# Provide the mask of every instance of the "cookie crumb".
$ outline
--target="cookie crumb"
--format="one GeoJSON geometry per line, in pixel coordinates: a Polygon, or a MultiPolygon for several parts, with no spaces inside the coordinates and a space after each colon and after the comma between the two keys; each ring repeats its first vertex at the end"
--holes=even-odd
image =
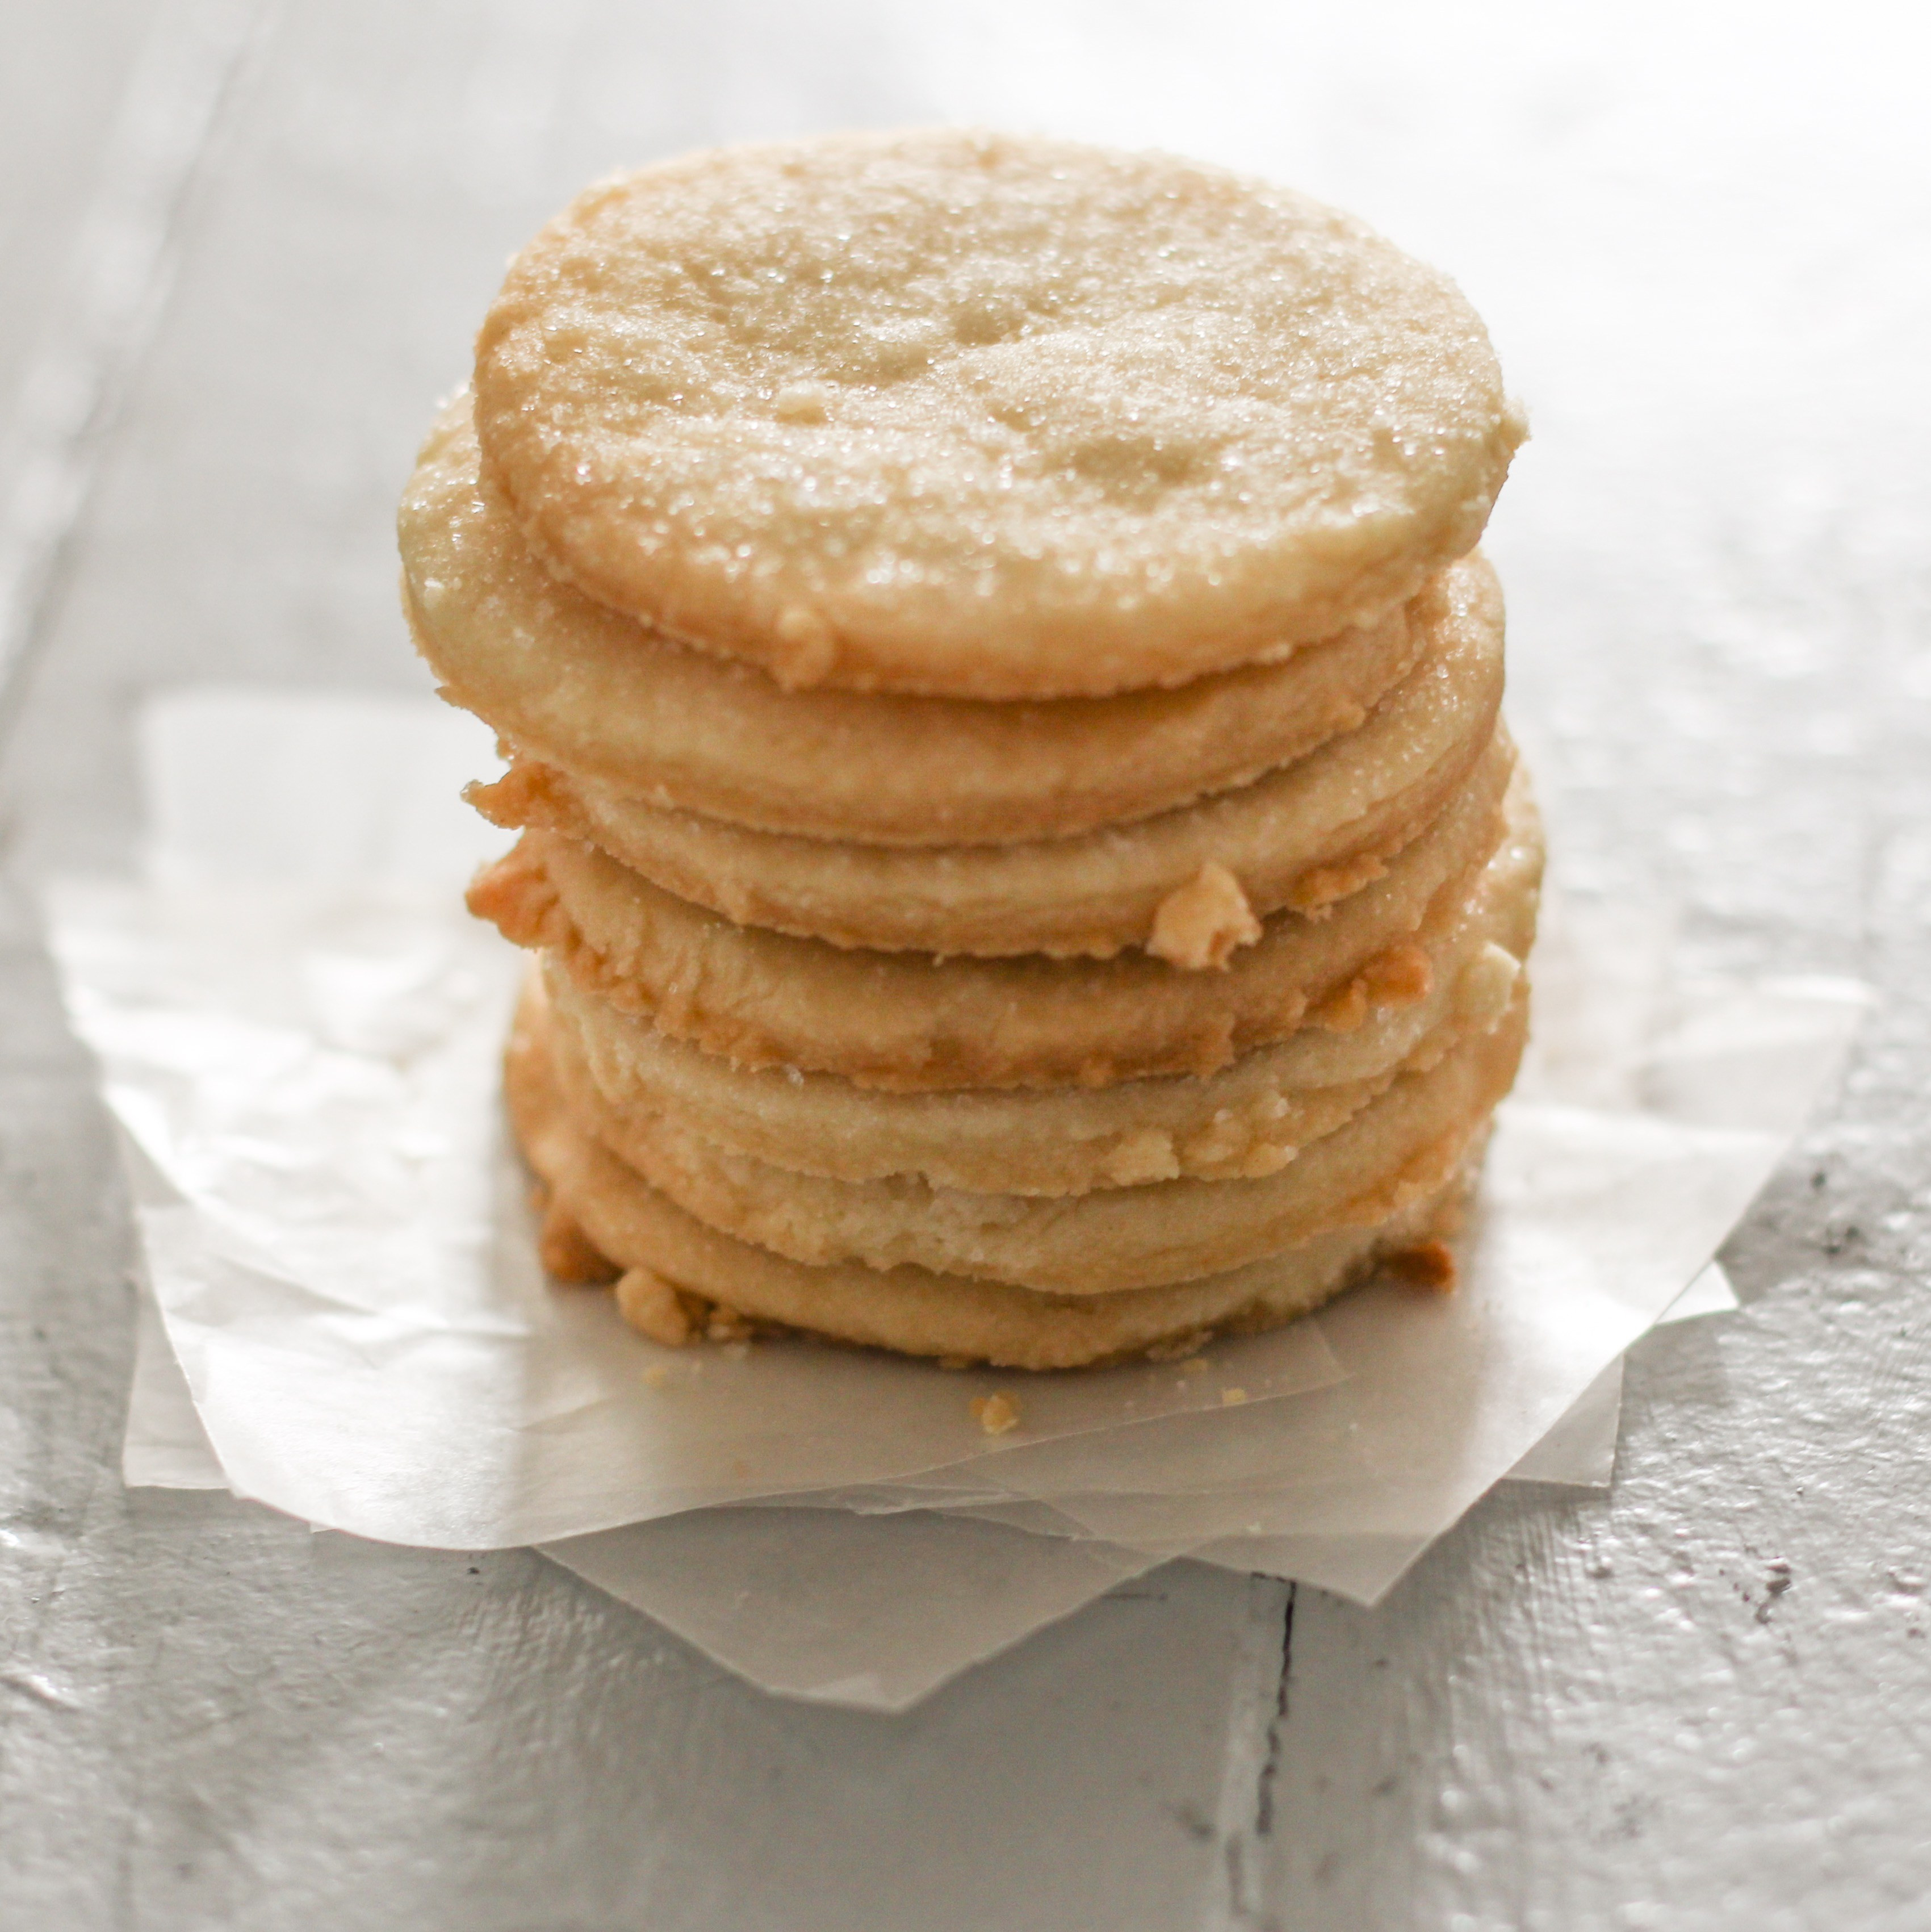
{"type": "Polygon", "coordinates": [[[996,1436],[1009,1432],[1018,1426],[1021,1412],[1017,1400],[1007,1393],[1001,1392],[972,1399],[969,1405],[970,1412],[985,1434],[996,1436]]]}
{"type": "Polygon", "coordinates": [[[829,394],[821,384],[796,382],[781,388],[773,398],[773,413],[779,422],[795,424],[820,425],[828,421],[829,394]]]}
{"type": "Polygon", "coordinates": [[[1195,1356],[1183,1360],[1180,1365],[1180,1373],[1187,1376],[1198,1376],[1207,1372],[1210,1364],[1204,1357],[1195,1356]]]}
{"type": "Polygon", "coordinates": [[[668,1385],[670,1372],[663,1364],[652,1364],[643,1370],[642,1378],[646,1386],[653,1389],[661,1389],[668,1385]]]}
{"type": "Polygon", "coordinates": [[[1220,1398],[1222,1406],[1234,1406],[1245,1403],[1248,1399],[1247,1391],[1243,1388],[1231,1387],[1222,1389],[1220,1398]]]}
{"type": "Polygon", "coordinates": [[[1181,1171],[1171,1133],[1149,1126],[1124,1134],[1106,1158],[1104,1167],[1108,1179],[1117,1185],[1127,1186],[1177,1178],[1181,1171]]]}
{"type": "Polygon", "coordinates": [[[714,1343],[748,1343],[754,1334],[751,1325],[739,1312],[719,1303],[711,1308],[706,1326],[706,1338],[714,1343]]]}
{"type": "Polygon", "coordinates": [[[1365,1022],[1369,1009],[1366,977],[1357,977],[1337,992],[1325,998],[1309,1015],[1311,1024],[1327,1031],[1345,1034],[1357,1031],[1365,1022]]]}
{"type": "Polygon", "coordinates": [[[608,1283],[619,1271],[586,1235],[573,1215],[559,1201],[551,1199],[544,1213],[538,1244],[539,1259],[546,1273],[557,1282],[580,1285],[608,1283]]]}
{"type": "Polygon", "coordinates": [[[1197,1328],[1168,1336],[1150,1344],[1144,1352],[1144,1359],[1154,1363],[1167,1363],[1193,1356],[1210,1340],[1213,1331],[1208,1328],[1197,1328]]]}
{"type": "Polygon", "coordinates": [[[646,1268],[636,1268],[626,1271],[617,1282],[616,1292],[619,1309],[626,1322],[649,1339],[666,1347],[682,1347],[691,1340],[691,1324],[679,1296],[670,1284],[646,1268]]]}
{"type": "Polygon", "coordinates": [[[1288,902],[1297,910],[1309,913],[1323,909],[1384,875],[1387,868],[1382,858],[1366,853],[1334,866],[1314,868],[1295,881],[1288,902]]]}
{"type": "Polygon", "coordinates": [[[1491,940],[1464,967],[1456,986],[1455,1003],[1458,1016],[1470,1024],[1492,1028],[1507,1012],[1522,970],[1520,962],[1504,948],[1491,940]]]}
{"type": "Polygon", "coordinates": [[[1295,1145],[1280,1144],[1260,1144],[1249,1148],[1241,1158],[1236,1171],[1239,1178],[1253,1179],[1263,1178],[1281,1171],[1297,1157],[1300,1149],[1295,1145]]]}
{"type": "Polygon", "coordinates": [[[1457,1284],[1458,1268],[1453,1252],[1440,1240],[1431,1240],[1397,1252],[1387,1257],[1387,1264],[1393,1275],[1405,1286],[1420,1292],[1444,1294],[1453,1292],[1457,1284]]]}
{"type": "Polygon", "coordinates": [[[1369,961],[1362,974],[1367,999],[1377,1007],[1402,1007],[1415,1004],[1426,997],[1433,986],[1433,968],[1427,952],[1411,940],[1389,949],[1369,961]]]}
{"type": "Polygon", "coordinates": [[[974,1366],[973,1358],[961,1355],[945,1355],[937,1358],[936,1366],[943,1371],[957,1372],[967,1371],[974,1366]]]}
{"type": "Polygon", "coordinates": [[[1234,950],[1259,940],[1263,930],[1237,878],[1226,866],[1210,860],[1191,882],[1167,895],[1157,909],[1147,951],[1186,970],[1222,968],[1234,950]]]}
{"type": "Polygon", "coordinates": [[[818,614],[803,606],[793,605],[781,610],[773,626],[773,633],[784,652],[775,671],[778,682],[788,689],[805,688],[820,683],[832,670],[837,658],[837,641],[830,626],[818,614]]]}

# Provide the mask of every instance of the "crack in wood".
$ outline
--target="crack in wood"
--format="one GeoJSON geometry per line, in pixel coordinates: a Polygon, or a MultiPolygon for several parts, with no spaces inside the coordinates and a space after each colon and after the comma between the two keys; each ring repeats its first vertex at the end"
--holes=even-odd
{"type": "Polygon", "coordinates": [[[1243,1646],[1229,1699],[1231,1721],[1225,1761],[1219,1832],[1220,1853],[1201,1920],[1203,1932],[1278,1932],[1279,1922],[1264,1904],[1270,1864],[1267,1846],[1275,1820],[1275,1788],[1284,1752],[1296,1586],[1255,1576],[1252,1580],[1247,1642],[1243,1646]]]}
{"type": "Polygon", "coordinates": [[[1288,1587],[1283,1612],[1279,1675],[1273,1718],[1268,1730],[1267,1754],[1261,1770],[1257,1791],[1254,1828],[1256,1838],[1264,1840],[1271,1835],[1274,1820],[1274,1792],[1281,1760],[1284,1732],[1288,1714],[1294,1617],[1297,1589],[1291,1582],[1288,1587]]]}

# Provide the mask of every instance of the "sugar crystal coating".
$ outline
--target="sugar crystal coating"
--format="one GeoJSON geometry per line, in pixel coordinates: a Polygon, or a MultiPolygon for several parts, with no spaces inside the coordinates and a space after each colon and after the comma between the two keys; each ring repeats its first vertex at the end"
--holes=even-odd
{"type": "Polygon", "coordinates": [[[1521,434],[1480,322],[1453,286],[1348,218],[1288,191],[1172,158],[938,130],[715,151],[610,180],[583,194],[517,258],[478,342],[475,420],[485,455],[544,560],[591,595],[715,650],[752,658],[787,682],[997,697],[1089,694],[1181,680],[1327,635],[1412,593],[1428,572],[1475,542],[1521,434]]]}

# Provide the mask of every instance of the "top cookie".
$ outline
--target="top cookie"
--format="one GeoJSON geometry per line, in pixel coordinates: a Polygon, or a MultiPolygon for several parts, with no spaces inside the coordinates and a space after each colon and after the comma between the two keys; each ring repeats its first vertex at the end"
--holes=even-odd
{"type": "Polygon", "coordinates": [[[1180,682],[1327,637],[1399,601],[1477,540],[1522,434],[1481,323],[1452,284],[1345,216],[1284,190],[1168,157],[939,130],[722,150],[686,157],[592,188],[514,262],[477,344],[475,421],[486,459],[542,560],[589,595],[715,652],[754,661],[785,682],[990,698],[1088,695],[1180,682]]]}

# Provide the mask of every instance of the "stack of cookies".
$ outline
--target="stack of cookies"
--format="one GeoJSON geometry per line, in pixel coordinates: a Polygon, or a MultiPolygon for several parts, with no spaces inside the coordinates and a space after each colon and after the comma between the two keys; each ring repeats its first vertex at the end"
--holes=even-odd
{"type": "Polygon", "coordinates": [[[1481,324],[1452,285],[1345,216],[1279,189],[1171,158],[952,131],[720,151],[651,168],[590,189],[516,260],[479,338],[474,386],[445,409],[402,506],[408,615],[445,694],[495,728],[510,764],[473,802],[521,838],[472,889],[472,907],[538,956],[508,1059],[511,1116],[546,1195],[545,1259],[564,1276],[616,1278],[625,1315],[662,1342],[773,1324],[943,1359],[1042,1369],[1166,1353],[1305,1312],[1390,1255],[1431,1273],[1522,1048],[1540,844],[1502,725],[1502,607],[1476,543],[1521,434],[1481,324]]]}

